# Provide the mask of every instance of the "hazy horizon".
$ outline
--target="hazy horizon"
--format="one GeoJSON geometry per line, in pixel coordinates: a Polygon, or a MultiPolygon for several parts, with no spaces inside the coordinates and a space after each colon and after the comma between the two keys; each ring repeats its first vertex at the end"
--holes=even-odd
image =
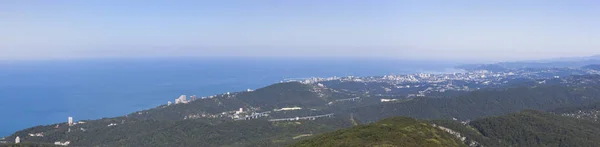
{"type": "Polygon", "coordinates": [[[569,1],[472,1],[468,0],[450,1],[387,1],[349,1],[345,0],[321,1],[314,0],[300,1],[245,1],[237,0],[213,2],[209,1],[79,1],[61,0],[57,1],[0,1],[0,50],[0,60],[47,60],[80,59],[143,58],[212,57],[285,58],[370,58],[417,60],[463,60],[485,62],[512,61],[600,55],[600,19],[595,15],[600,13],[596,7],[600,2],[583,0],[569,1]]]}

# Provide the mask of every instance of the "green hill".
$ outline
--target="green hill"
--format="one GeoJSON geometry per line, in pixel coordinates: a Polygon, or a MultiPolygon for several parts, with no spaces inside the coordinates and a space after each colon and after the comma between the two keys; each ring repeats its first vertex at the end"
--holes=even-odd
{"type": "Polygon", "coordinates": [[[35,143],[25,142],[17,144],[0,144],[0,147],[60,147],[60,146],[52,144],[35,143]]]}
{"type": "Polygon", "coordinates": [[[527,109],[544,110],[553,110],[559,108],[566,107],[579,106],[600,101],[600,87],[596,84],[581,86],[564,86],[548,85],[532,87],[522,87],[497,90],[488,90],[476,91],[453,98],[419,98],[408,101],[397,103],[386,103],[358,108],[351,110],[357,117],[366,122],[373,122],[380,119],[397,116],[405,116],[423,119],[447,119],[456,118],[460,120],[471,120],[488,116],[501,115],[512,113],[527,109]]]}
{"type": "Polygon", "coordinates": [[[448,121],[432,121],[432,122],[459,132],[464,136],[470,140],[475,140],[484,146],[499,147],[512,146],[535,147],[545,147],[549,146],[562,147],[569,147],[573,146],[590,147],[600,146],[600,133],[600,123],[596,123],[591,121],[577,119],[534,110],[525,110],[520,112],[501,116],[483,118],[475,120],[465,125],[448,121]]]}
{"type": "Polygon", "coordinates": [[[167,107],[163,105],[153,109],[133,113],[127,116],[130,118],[159,120],[182,120],[186,116],[192,114],[217,114],[222,112],[238,110],[239,108],[252,109],[260,109],[260,111],[269,111],[277,108],[298,106],[304,108],[308,107],[313,108],[324,108],[328,102],[338,99],[341,99],[351,97],[338,93],[334,93],[328,90],[323,89],[319,89],[313,85],[309,85],[296,82],[288,82],[284,83],[278,83],[250,92],[238,92],[227,94],[217,95],[212,98],[201,99],[185,104],[172,105],[167,107]]]}
{"type": "Polygon", "coordinates": [[[145,120],[130,121],[122,124],[118,123],[114,126],[108,127],[102,123],[112,120],[108,119],[92,121],[85,124],[80,124],[70,127],[63,123],[57,128],[53,125],[39,126],[19,131],[7,138],[11,140],[20,135],[22,141],[49,144],[58,141],[71,141],[71,146],[184,146],[282,146],[298,141],[297,136],[307,134],[318,134],[352,126],[353,124],[347,116],[337,116],[332,118],[312,120],[287,121],[279,122],[269,122],[263,119],[240,121],[228,121],[217,123],[201,119],[193,120],[171,121],[145,120]],[[44,132],[44,137],[34,137],[28,136],[28,133],[44,132]]]}
{"type": "Polygon", "coordinates": [[[394,118],[385,119],[375,123],[358,126],[333,132],[327,133],[305,140],[291,146],[294,147],[332,146],[358,147],[369,146],[390,147],[394,146],[401,147],[435,147],[439,146],[450,147],[466,146],[454,136],[427,123],[412,118],[400,117],[396,117],[394,118]]]}

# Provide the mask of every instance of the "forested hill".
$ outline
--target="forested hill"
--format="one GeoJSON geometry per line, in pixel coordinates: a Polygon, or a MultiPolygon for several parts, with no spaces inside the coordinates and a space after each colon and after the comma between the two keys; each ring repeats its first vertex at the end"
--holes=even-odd
{"type": "Polygon", "coordinates": [[[600,146],[600,142],[596,141],[600,139],[600,124],[595,122],[567,117],[545,112],[533,110],[525,110],[520,112],[496,117],[488,117],[472,121],[464,125],[454,121],[433,121],[431,122],[451,129],[458,132],[468,140],[473,140],[484,146],[493,147],[517,146],[538,147],[554,146],[569,147],[574,146],[591,147],[600,146]]]}
{"type": "Polygon", "coordinates": [[[577,86],[573,87],[567,86],[544,86],[528,87],[510,88],[503,90],[496,90],[478,91],[452,98],[443,99],[425,98],[416,98],[412,100],[402,102],[368,106],[350,110],[363,121],[371,122],[388,117],[397,116],[408,116],[417,118],[432,119],[450,119],[455,118],[461,120],[470,120],[487,116],[501,115],[526,109],[551,110],[563,107],[579,106],[600,101],[600,86],[577,86]]]}
{"type": "Polygon", "coordinates": [[[320,135],[300,142],[296,144],[292,145],[292,147],[314,147],[318,146],[327,147],[334,147],[338,146],[351,147],[378,146],[387,147],[395,146],[408,147],[467,147],[464,143],[454,136],[428,123],[411,118],[401,117],[395,117],[382,120],[378,122],[354,127],[320,135]]]}
{"type": "Polygon", "coordinates": [[[595,122],[557,115],[550,113],[534,110],[525,110],[520,112],[500,116],[481,118],[467,123],[450,120],[446,120],[420,121],[415,119],[402,117],[391,118],[367,125],[357,126],[351,128],[323,134],[294,144],[293,147],[312,146],[466,146],[479,147],[477,146],[496,147],[516,146],[537,147],[557,146],[566,147],[576,146],[587,147],[591,147],[600,146],[600,142],[596,141],[600,139],[600,124],[595,122]]]}
{"type": "Polygon", "coordinates": [[[329,101],[351,97],[342,93],[335,92],[313,85],[303,84],[296,82],[286,82],[284,83],[278,83],[252,91],[238,92],[226,94],[216,95],[211,98],[201,99],[184,104],[178,104],[169,106],[163,105],[153,109],[137,112],[127,115],[128,118],[148,119],[157,120],[182,120],[189,117],[196,118],[203,115],[207,118],[219,115],[225,112],[236,111],[241,108],[250,112],[263,112],[286,107],[316,108],[323,109],[329,101]]]}
{"type": "Polygon", "coordinates": [[[470,123],[470,125],[477,129],[483,136],[490,138],[494,138],[498,140],[514,146],[530,146],[528,147],[541,146],[600,146],[600,132],[600,124],[589,121],[570,118],[543,112],[539,111],[528,110],[523,112],[497,117],[492,117],[476,120],[470,123]]]}

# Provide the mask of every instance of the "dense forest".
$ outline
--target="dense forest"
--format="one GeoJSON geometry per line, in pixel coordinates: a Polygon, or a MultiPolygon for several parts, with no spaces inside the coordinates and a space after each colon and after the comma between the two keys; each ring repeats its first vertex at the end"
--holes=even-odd
{"type": "Polygon", "coordinates": [[[519,113],[515,113],[503,116],[479,119],[469,123],[469,125],[474,127],[485,137],[494,139],[512,146],[524,146],[533,147],[556,146],[563,147],[582,146],[600,146],[600,133],[600,125],[599,123],[556,115],[539,111],[527,110],[519,113]]]}

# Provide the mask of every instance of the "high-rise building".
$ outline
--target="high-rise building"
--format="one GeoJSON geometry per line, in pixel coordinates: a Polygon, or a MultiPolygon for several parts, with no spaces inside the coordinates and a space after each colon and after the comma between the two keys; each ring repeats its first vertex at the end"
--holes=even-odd
{"type": "Polygon", "coordinates": [[[68,125],[71,126],[73,125],[73,118],[72,117],[68,117],[68,125]]]}
{"type": "Polygon", "coordinates": [[[175,100],[175,104],[186,103],[188,102],[187,99],[186,95],[181,95],[180,97],[175,100]]]}

